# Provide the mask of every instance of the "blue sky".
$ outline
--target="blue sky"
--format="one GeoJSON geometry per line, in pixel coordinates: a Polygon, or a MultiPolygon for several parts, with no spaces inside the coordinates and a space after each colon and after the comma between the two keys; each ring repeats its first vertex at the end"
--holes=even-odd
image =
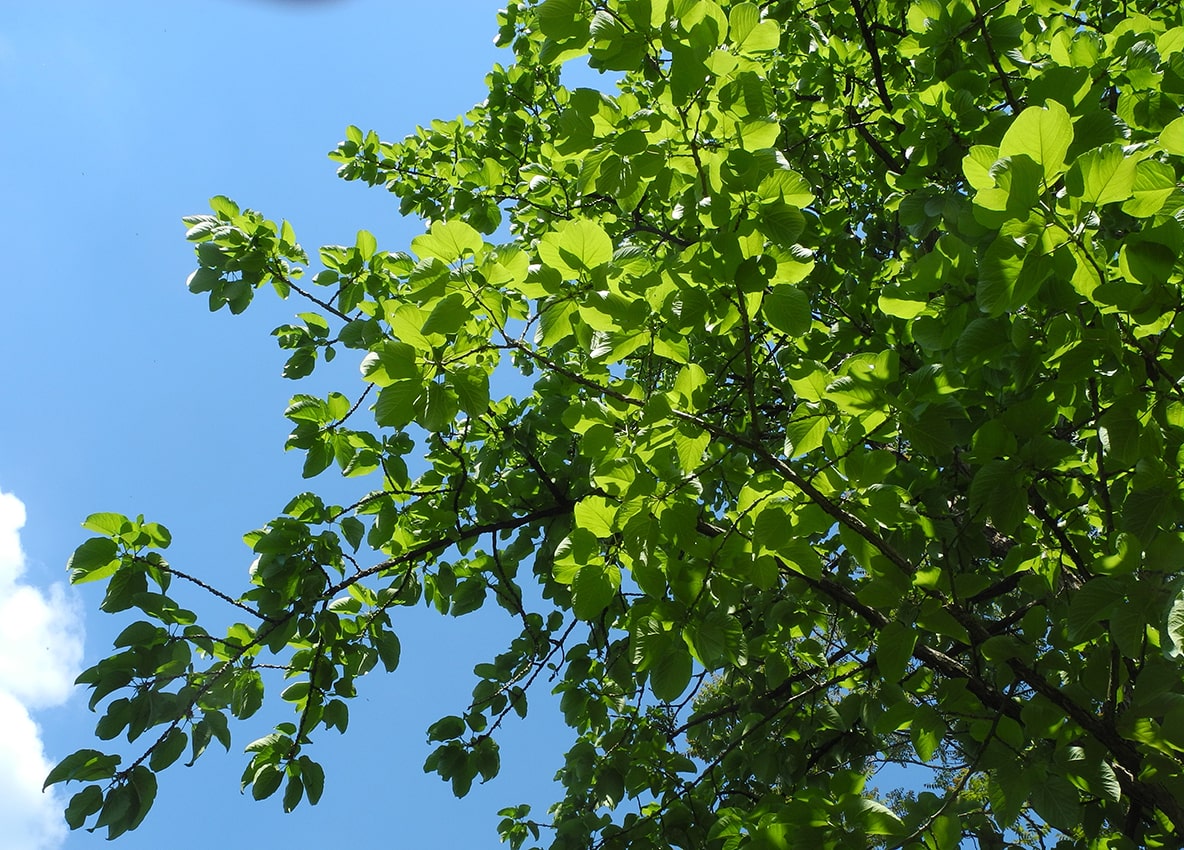
{"type": "MultiPolygon", "coordinates": [[[[243,317],[212,313],[183,287],[193,258],[179,217],[205,211],[208,196],[223,193],[276,219],[290,219],[304,247],[353,242],[356,229],[370,229],[385,249],[402,249],[423,225],[399,219],[393,195],[338,180],[326,156],[350,122],[395,139],[436,117],[452,118],[484,97],[484,72],[509,57],[492,46],[497,0],[426,2],[366,0],[204,0],[200,3],[61,1],[7,5],[0,26],[0,103],[6,119],[0,142],[0,243],[4,258],[0,444],[0,818],[0,850],[98,847],[102,835],[60,831],[57,801],[30,789],[44,763],[91,744],[94,719],[68,680],[104,654],[126,621],[98,613],[99,589],[61,587],[67,556],[86,536],[78,523],[92,511],[143,513],[173,530],[172,562],[223,587],[240,588],[251,557],[240,536],[275,515],[303,488],[300,456],[283,453],[285,402],[300,387],[278,377],[283,360],[268,332],[301,307],[264,297],[243,317]]],[[[427,724],[466,705],[473,664],[498,651],[508,627],[495,615],[454,621],[420,610],[405,614],[403,668],[393,676],[372,675],[354,704],[349,735],[322,735],[315,748],[328,770],[322,804],[282,816],[278,798],[258,804],[237,792],[243,745],[266,730],[274,715],[237,730],[233,752],[210,751],[194,769],[171,768],[147,823],[115,846],[187,848],[346,841],[357,846],[496,846],[496,808],[519,802],[547,803],[567,737],[546,704],[502,736],[503,776],[459,803],[436,777],[422,774],[427,724]]],[[[334,386],[356,393],[356,365],[343,355],[334,386]]],[[[192,604],[218,617],[225,612],[193,596],[192,604]]]]}

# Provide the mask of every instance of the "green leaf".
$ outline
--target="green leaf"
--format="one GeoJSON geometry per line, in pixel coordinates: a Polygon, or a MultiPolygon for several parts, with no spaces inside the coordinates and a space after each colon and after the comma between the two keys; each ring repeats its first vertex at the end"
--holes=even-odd
{"type": "Polygon", "coordinates": [[[447,716],[435,722],[428,730],[428,741],[446,741],[460,737],[465,733],[467,727],[463,719],[458,716],[447,716]]]}
{"type": "Polygon", "coordinates": [[[1077,159],[1066,176],[1066,183],[1071,195],[1078,197],[1085,202],[1099,206],[1128,199],[1133,194],[1137,161],[1132,157],[1125,156],[1121,145],[1114,143],[1087,152],[1077,159]]]}
{"type": "Polygon", "coordinates": [[[824,439],[829,429],[829,420],[826,416],[818,415],[808,415],[787,425],[784,452],[788,457],[797,457],[821,447],[824,439]]]}
{"type": "MultiPolygon", "coordinates": [[[[261,676],[254,670],[244,670],[235,676],[230,705],[231,710],[235,717],[241,720],[253,716],[263,704],[264,692],[264,686],[261,676]]],[[[211,732],[214,732],[219,719],[224,724],[226,720],[219,714],[214,714],[212,718],[208,714],[206,720],[211,724],[211,732]]]]}
{"type": "Polygon", "coordinates": [[[251,791],[253,799],[258,800],[266,799],[275,793],[281,785],[284,775],[280,769],[273,764],[264,764],[254,775],[251,782],[251,791]]]}
{"type": "Polygon", "coordinates": [[[588,530],[598,538],[605,539],[611,536],[613,532],[613,524],[616,514],[616,508],[608,503],[603,497],[593,496],[583,499],[577,503],[574,510],[576,526],[588,530]]]}
{"type": "Polygon", "coordinates": [[[1048,268],[1039,262],[1039,255],[1032,252],[1035,239],[1027,223],[1009,222],[992,242],[979,260],[979,278],[976,288],[976,299],[981,310],[992,317],[1019,310],[1035,296],[1048,273],[1048,268]]]}
{"type": "Polygon", "coordinates": [[[729,35],[734,43],[740,44],[750,35],[760,22],[760,9],[755,3],[744,2],[735,5],[728,11],[729,27],[729,35]]]}
{"type": "Polygon", "coordinates": [[[1180,116],[1169,123],[1162,131],[1159,136],[1159,142],[1168,152],[1177,156],[1184,156],[1184,116],[1180,116]]]}
{"type": "Polygon", "coordinates": [[[398,667],[401,656],[401,644],[396,634],[390,631],[376,629],[371,632],[371,639],[387,672],[393,672],[398,667]]]}
{"type": "Polygon", "coordinates": [[[569,300],[549,303],[540,313],[539,328],[536,337],[536,343],[541,347],[546,348],[554,345],[571,335],[573,329],[572,318],[578,312],[575,304],[569,300]]]}
{"type": "Polygon", "coordinates": [[[188,743],[188,737],[185,732],[178,728],[173,728],[168,732],[163,741],[155,746],[150,757],[149,766],[153,771],[162,771],[174,763],[184,751],[188,743]]]}
{"type": "Polygon", "coordinates": [[[458,293],[453,293],[440,301],[433,309],[421,329],[423,335],[436,333],[445,334],[455,334],[471,317],[470,309],[464,297],[458,293]]]}
{"type": "Polygon", "coordinates": [[[1152,160],[1144,160],[1137,164],[1132,192],[1133,197],[1122,205],[1123,212],[1139,218],[1147,218],[1159,212],[1177,189],[1175,173],[1171,167],[1166,164],[1152,160]]]}
{"type": "Polygon", "coordinates": [[[490,404],[490,389],[489,376],[483,368],[476,366],[465,366],[448,373],[447,382],[455,391],[461,410],[472,416],[478,416],[486,412],[490,404]]]}
{"type": "Polygon", "coordinates": [[[364,379],[383,387],[394,381],[402,379],[420,378],[421,374],[417,360],[418,356],[416,348],[406,343],[387,340],[366,355],[361,364],[361,371],[364,379]]]}
{"type": "Polygon", "coordinates": [[[413,304],[405,303],[397,303],[392,301],[387,303],[386,318],[391,327],[394,336],[401,342],[420,352],[430,352],[433,347],[432,342],[428,340],[423,330],[428,317],[424,312],[413,304]]]}
{"type": "Polygon", "coordinates": [[[976,297],[980,308],[993,318],[1018,306],[1014,294],[1023,269],[1028,249],[1015,239],[1000,234],[990,246],[981,260],[979,279],[976,290],[976,297]]]}
{"type": "Polygon", "coordinates": [[[915,318],[927,310],[930,303],[928,297],[914,296],[899,287],[886,287],[881,290],[877,300],[877,306],[885,314],[906,320],[915,318]]]}
{"type": "Polygon", "coordinates": [[[101,785],[90,785],[73,795],[65,811],[65,818],[71,829],[79,829],[88,817],[100,811],[104,800],[101,785]]]}
{"type": "Polygon", "coordinates": [[[894,835],[901,834],[904,830],[904,825],[899,818],[893,811],[877,801],[869,798],[860,798],[858,804],[860,812],[859,817],[864,830],[870,835],[894,835]]]}
{"type": "Polygon", "coordinates": [[[993,460],[984,465],[975,475],[969,490],[970,509],[975,512],[984,511],[989,515],[997,530],[1004,534],[1012,534],[1027,513],[1027,495],[1019,480],[1015,462],[1006,460],[993,460]]]}
{"type": "Polygon", "coordinates": [[[80,584],[105,578],[114,574],[120,565],[119,548],[115,541],[108,538],[91,538],[78,547],[67,562],[71,584],[80,584]]]}
{"type": "Polygon", "coordinates": [[[307,451],[306,457],[302,469],[302,477],[306,479],[315,477],[329,467],[334,462],[334,451],[328,440],[322,439],[312,444],[307,451]]]}
{"type": "Polygon", "coordinates": [[[322,796],[324,785],[324,772],[321,766],[306,756],[301,756],[298,760],[301,777],[305,787],[305,792],[310,805],[316,805],[322,796]]]}
{"type": "Polygon", "coordinates": [[[968,183],[975,189],[979,191],[990,191],[996,187],[995,179],[991,172],[995,163],[1000,157],[999,149],[993,146],[973,145],[962,161],[962,169],[968,183]]]}
{"type": "Polygon", "coordinates": [[[1106,577],[1098,577],[1090,580],[1075,593],[1070,604],[1067,622],[1067,634],[1070,641],[1076,643],[1094,629],[1099,628],[1104,620],[1108,619],[1121,601],[1124,595],[1122,585],[1113,579],[1106,577]]]}
{"type": "Polygon", "coordinates": [[[418,409],[423,392],[423,385],[418,379],[395,381],[381,390],[374,407],[375,421],[379,426],[397,428],[402,428],[414,420],[418,414],[418,409]]]}
{"type": "Polygon", "coordinates": [[[599,561],[586,564],[577,571],[572,582],[572,610],[576,617],[583,620],[594,620],[610,605],[620,585],[621,578],[619,568],[599,561]]]}
{"type": "Polygon", "coordinates": [[[762,204],[759,210],[761,224],[771,240],[776,244],[792,250],[805,228],[806,222],[805,217],[799,209],[779,200],[762,204]]]}
{"type": "Polygon", "coordinates": [[[763,179],[758,190],[759,196],[763,199],[778,199],[791,206],[801,208],[809,206],[815,199],[814,192],[809,184],[801,174],[787,167],[782,167],[772,172],[763,179]]]}
{"type": "Polygon", "coordinates": [[[569,277],[577,277],[611,261],[613,252],[612,241],[600,225],[587,219],[577,219],[560,223],[556,229],[544,235],[538,246],[539,256],[542,261],[569,277]]]}
{"type": "Polygon", "coordinates": [[[356,239],[356,249],[363,261],[369,261],[377,249],[377,241],[373,234],[365,230],[359,230],[356,239]]]}
{"type": "Polygon", "coordinates": [[[75,781],[84,782],[112,778],[121,759],[118,755],[108,755],[92,749],[83,749],[75,752],[65,758],[52,769],[43,783],[43,789],[60,782],[75,781]]]}
{"type": "Polygon", "coordinates": [[[441,432],[447,430],[454,422],[459,409],[456,397],[454,392],[450,392],[450,388],[443,383],[437,382],[431,382],[426,387],[426,397],[422,408],[416,411],[415,421],[426,430],[432,432],[441,432]]]}
{"type": "Polygon", "coordinates": [[[282,806],[284,812],[289,813],[297,807],[304,794],[304,784],[298,776],[289,776],[283,797],[282,806]]]}
{"type": "Polygon", "coordinates": [[[319,424],[327,422],[331,419],[325,402],[315,396],[299,394],[291,398],[288,406],[284,412],[284,416],[295,421],[307,421],[319,424]]]}
{"type": "Polygon", "coordinates": [[[903,679],[917,641],[917,634],[910,626],[896,621],[891,621],[879,631],[874,657],[879,671],[887,681],[894,682],[903,679]]]}
{"type": "Polygon", "coordinates": [[[698,409],[702,407],[705,394],[700,391],[708,385],[708,376],[702,368],[696,364],[687,364],[679,372],[674,382],[674,391],[680,398],[681,404],[690,409],[698,409]]]}
{"type": "Polygon", "coordinates": [[[546,0],[538,7],[538,17],[540,29],[549,38],[562,40],[574,36],[587,35],[589,30],[589,22],[583,15],[585,7],[583,0],[546,0]]]}
{"type": "Polygon", "coordinates": [[[1044,107],[1033,106],[1026,108],[1015,119],[1005,133],[999,147],[999,158],[1025,155],[1041,166],[1046,180],[1052,180],[1063,171],[1065,158],[1074,135],[1072,123],[1066,109],[1056,100],[1048,102],[1044,107]]]}
{"type": "Polygon", "coordinates": [[[86,520],[82,523],[82,527],[106,536],[113,537],[119,534],[129,522],[128,518],[120,514],[114,513],[96,513],[88,516],[86,520]]]}
{"type": "Polygon", "coordinates": [[[924,704],[916,707],[910,729],[910,735],[913,746],[920,760],[926,762],[930,761],[937,752],[947,731],[947,726],[940,712],[931,706],[924,704]]]}
{"type": "Polygon", "coordinates": [[[962,840],[963,829],[960,819],[955,816],[946,814],[939,817],[934,820],[929,830],[934,839],[936,845],[935,850],[958,850],[962,840]]]}
{"type": "Polygon", "coordinates": [[[1013,825],[1022,811],[1027,800],[1031,783],[1023,770],[1007,769],[991,773],[989,777],[988,793],[991,803],[992,817],[999,826],[1005,829],[1013,825]]]}
{"type": "Polygon", "coordinates": [[[775,51],[779,48],[781,41],[781,32],[777,22],[770,19],[759,21],[749,32],[744,39],[737,41],[737,47],[743,53],[763,53],[775,51]]]}
{"type": "Polygon", "coordinates": [[[1171,238],[1173,228],[1178,235],[1178,227],[1172,223],[1153,230],[1145,230],[1126,239],[1120,252],[1119,266],[1127,280],[1146,285],[1165,285],[1174,273],[1179,256],[1180,240],[1171,238]]]}
{"type": "Polygon", "coordinates": [[[1032,788],[1031,803],[1036,813],[1049,824],[1063,830],[1072,829],[1074,824],[1080,822],[1081,810],[1080,798],[1076,789],[1063,777],[1056,775],[1050,775],[1032,788]]]}
{"type": "Polygon", "coordinates": [[[434,258],[446,263],[451,263],[467,255],[480,253],[483,247],[484,241],[480,233],[471,226],[460,220],[433,221],[428,233],[415,237],[411,242],[411,248],[420,259],[434,258]]]}
{"type": "Polygon", "coordinates": [[[1174,659],[1184,658],[1184,579],[1178,579],[1173,583],[1171,600],[1166,617],[1166,632],[1168,639],[1164,645],[1164,652],[1167,657],[1174,659]]]}
{"type": "Polygon", "coordinates": [[[695,658],[709,670],[714,670],[729,664],[737,664],[747,657],[743,627],[737,618],[719,609],[710,612],[703,620],[687,629],[686,636],[695,658]]]}
{"type": "Polygon", "coordinates": [[[1000,159],[992,168],[991,173],[995,180],[999,190],[1006,194],[1002,205],[998,205],[998,192],[979,193],[975,198],[975,203],[990,209],[1003,210],[1017,218],[1024,216],[1039,200],[1041,189],[1042,172],[1040,166],[1028,156],[1020,154],[1000,159]]]}
{"type": "Polygon", "coordinates": [[[340,520],[340,525],[343,535],[349,543],[353,550],[356,551],[360,545],[365,532],[365,526],[362,521],[355,517],[345,517],[340,520]]]}
{"type": "Polygon", "coordinates": [[[693,670],[692,656],[680,640],[673,640],[669,642],[668,650],[655,659],[649,669],[650,686],[655,697],[662,702],[674,702],[683,694],[690,682],[693,670]]]}
{"type": "Polygon", "coordinates": [[[812,316],[808,297],[798,287],[790,285],[777,285],[771,289],[762,301],[762,314],[767,322],[775,329],[789,336],[799,336],[806,333],[812,325],[812,316]]]}

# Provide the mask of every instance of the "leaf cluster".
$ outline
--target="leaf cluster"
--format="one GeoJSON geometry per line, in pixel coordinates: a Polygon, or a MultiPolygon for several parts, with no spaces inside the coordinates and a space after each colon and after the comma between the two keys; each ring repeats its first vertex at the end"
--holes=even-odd
{"type": "Polygon", "coordinates": [[[85,782],[66,816],[116,835],[140,824],[162,771],[190,745],[192,760],[271,697],[261,671],[278,666],[296,719],[250,745],[243,785],[258,799],[283,791],[284,808],[319,798],[324,776],[306,752],[320,726],[343,731],[362,676],[399,665],[398,607],[420,603],[457,617],[494,603],[521,626],[517,638],[476,671],[471,704],[431,726],[428,763],[460,795],[499,772],[498,728],[512,714],[526,718],[531,690],[551,685],[576,739],[558,776],[563,796],[541,822],[523,805],[502,810],[501,836],[515,849],[546,835],[553,850],[572,848],[1005,847],[1176,848],[1184,838],[1184,502],[1179,471],[1183,446],[1184,14],[1177,3],[1103,0],[820,0],[546,0],[508,4],[497,36],[515,61],[488,74],[489,98],[460,119],[433,122],[398,142],[352,127],[331,156],[343,178],[385,187],[428,226],[404,251],[382,251],[371,234],[321,250],[307,290],[299,283],[310,260],[289,226],[215,197],[211,214],[187,219],[199,264],[189,287],[237,314],[265,282],[307,309],[275,332],[294,381],[345,349],[356,352],[362,380],[324,397],[297,392],[286,412],[306,479],[336,469],[366,488],[346,507],[304,492],[245,540],[256,555],[246,590],[232,597],[166,564],[161,526],[98,514],[72,562],[73,580],[107,580],[106,611],[139,611],[112,654],[79,678],[106,707],[97,735],[149,741],[131,765],[89,748],[65,759],[48,780],[85,782]],[[247,615],[218,638],[168,594],[176,576],[247,615]],[[580,58],[618,78],[613,92],[560,85],[559,68],[580,58]],[[879,789],[900,766],[929,781],[879,789]],[[526,389],[497,397],[508,369],[526,389]]]}

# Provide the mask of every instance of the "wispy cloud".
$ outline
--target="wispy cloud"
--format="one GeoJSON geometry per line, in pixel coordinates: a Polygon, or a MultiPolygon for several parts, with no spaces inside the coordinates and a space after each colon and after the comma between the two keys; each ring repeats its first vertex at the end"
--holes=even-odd
{"type": "Polygon", "coordinates": [[[61,798],[41,791],[43,779],[51,766],[45,755],[39,729],[30,711],[60,704],[68,698],[82,658],[82,622],[78,607],[61,583],[44,590],[21,581],[27,567],[19,536],[26,519],[25,506],[17,497],[0,491],[0,824],[0,850],[46,850],[60,846],[65,836],[61,798]]]}

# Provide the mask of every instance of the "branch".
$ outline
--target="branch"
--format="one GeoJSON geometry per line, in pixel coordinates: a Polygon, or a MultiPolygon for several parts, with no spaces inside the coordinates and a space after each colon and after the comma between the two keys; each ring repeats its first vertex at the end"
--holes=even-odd
{"type": "Polygon", "coordinates": [[[984,44],[1003,88],[1006,100],[1013,113],[1018,113],[1021,109],[1021,105],[1013,93],[1008,79],[993,44],[986,22],[986,17],[979,4],[978,0],[971,0],[983,39],[984,44]]]}
{"type": "Polygon", "coordinates": [[[915,572],[911,562],[901,554],[863,521],[834,502],[814,486],[812,482],[787,463],[773,454],[762,444],[705,421],[696,415],[674,410],[672,415],[694,424],[718,438],[730,441],[736,445],[750,450],[799,490],[833,519],[850,529],[875,547],[905,575],[911,577],[915,572]]]}
{"type": "Polygon", "coordinates": [[[296,284],[288,277],[277,269],[272,269],[271,272],[274,277],[279,280],[285,285],[307,299],[346,322],[352,321],[351,317],[329,303],[322,300],[313,295],[296,284]]]}
{"type": "Polygon", "coordinates": [[[465,527],[447,530],[445,537],[431,540],[387,560],[352,575],[325,589],[321,595],[326,598],[332,598],[364,578],[421,560],[429,556],[445,551],[451,546],[489,534],[522,527],[537,522],[570,514],[574,507],[574,502],[562,502],[520,517],[512,517],[495,522],[475,524],[465,527]]]}
{"type": "MultiPolygon", "coordinates": [[[[1094,442],[1096,449],[1095,453],[1098,470],[1097,481],[1103,509],[1106,517],[1107,531],[1112,532],[1114,528],[1114,516],[1108,482],[1103,443],[1100,434],[1095,436],[1094,442]]],[[[1100,420],[1102,414],[1096,378],[1090,375],[1087,386],[1089,399],[1093,410],[1095,421],[1100,420]]]]}
{"type": "MultiPolygon", "coordinates": [[[[233,598],[203,581],[195,577],[169,566],[163,568],[157,563],[156,567],[171,575],[194,584],[218,598],[248,613],[261,620],[271,623],[281,622],[277,618],[264,614],[244,603],[233,598]]],[[[137,556],[133,560],[144,561],[141,557],[137,556]]]]}
{"type": "Polygon", "coordinates": [[[884,79],[881,58],[877,46],[874,32],[870,29],[860,6],[859,0],[850,0],[864,42],[869,52],[878,95],[886,111],[891,113],[894,108],[884,79]]]}
{"type": "MultiPolygon", "coordinates": [[[[1021,706],[996,689],[948,654],[923,644],[919,639],[911,655],[924,665],[950,678],[964,680],[969,691],[985,705],[1016,720],[1020,718],[1021,706]]],[[[782,564],[783,570],[797,577],[859,616],[874,628],[881,629],[892,620],[886,614],[861,602],[851,590],[831,578],[825,577],[814,579],[789,569],[787,565],[782,564]]]]}
{"type": "Polygon", "coordinates": [[[319,429],[318,433],[325,433],[341,425],[353,415],[359,408],[376,385],[374,384],[369,384],[346,414],[336,421],[328,424],[319,429]]]}
{"type": "Polygon", "coordinates": [[[858,117],[853,107],[848,107],[848,117],[852,121],[851,126],[864,140],[876,155],[895,173],[903,173],[907,166],[907,161],[895,158],[879,140],[874,137],[866,127],[866,122],[857,120],[858,117]]]}
{"type": "Polygon", "coordinates": [[[1133,799],[1132,807],[1137,804],[1157,808],[1172,821],[1177,829],[1184,829],[1184,804],[1161,785],[1139,779],[1143,772],[1142,758],[1133,743],[1123,737],[1100,717],[1079,705],[1020,659],[1010,658],[1007,663],[1019,678],[1055,705],[1075,723],[1107,749],[1123,769],[1115,771],[1126,794],[1133,799]]]}

